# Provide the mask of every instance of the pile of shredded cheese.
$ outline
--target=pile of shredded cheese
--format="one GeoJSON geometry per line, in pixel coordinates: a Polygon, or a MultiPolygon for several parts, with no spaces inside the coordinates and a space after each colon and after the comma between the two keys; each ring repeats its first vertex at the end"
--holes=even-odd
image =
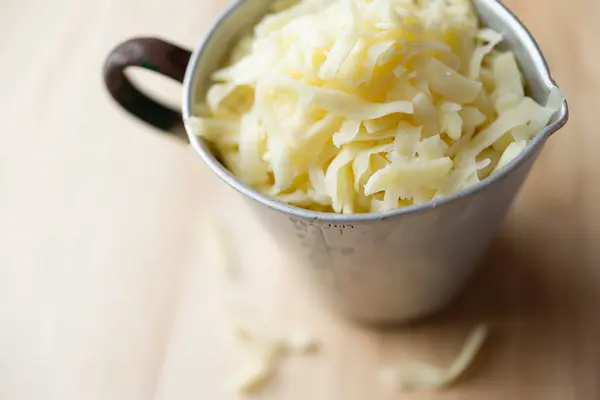
{"type": "Polygon", "coordinates": [[[425,202],[452,194],[476,183],[505,166],[519,154],[533,137],[544,128],[560,105],[558,101],[543,107],[525,95],[523,80],[513,52],[495,50],[503,35],[488,28],[480,28],[469,0],[288,0],[279,3],[236,47],[227,66],[212,75],[213,84],[207,92],[206,103],[196,105],[195,116],[187,121],[188,127],[210,143],[223,164],[245,183],[264,194],[290,204],[318,211],[345,213],[379,212],[425,202]]]}

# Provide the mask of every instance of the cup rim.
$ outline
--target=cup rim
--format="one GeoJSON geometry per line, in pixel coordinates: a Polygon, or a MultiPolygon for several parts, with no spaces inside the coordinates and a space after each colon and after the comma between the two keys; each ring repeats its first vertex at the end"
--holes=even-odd
{"type": "MultiPolygon", "coordinates": [[[[217,176],[242,195],[276,211],[305,220],[336,224],[348,224],[388,219],[409,214],[417,214],[446,205],[471,196],[487,189],[494,184],[503,180],[518,169],[539,151],[548,137],[563,127],[569,119],[569,110],[568,101],[564,101],[554,121],[549,124],[530,141],[524,151],[501,170],[474,185],[447,196],[424,203],[382,212],[357,214],[344,214],[315,211],[284,203],[261,193],[241,181],[219,162],[202,139],[196,135],[186,121],[192,116],[194,83],[198,63],[204,52],[207,43],[212,40],[228,16],[247,0],[238,0],[229,6],[217,19],[206,36],[193,51],[187,67],[183,83],[182,112],[186,130],[190,143],[195,151],[217,176]]],[[[503,13],[508,24],[512,25],[519,38],[527,48],[530,56],[537,70],[541,72],[542,82],[548,90],[560,88],[553,79],[546,60],[539,45],[531,33],[512,11],[497,0],[488,1],[498,8],[498,13],[503,13]]]]}

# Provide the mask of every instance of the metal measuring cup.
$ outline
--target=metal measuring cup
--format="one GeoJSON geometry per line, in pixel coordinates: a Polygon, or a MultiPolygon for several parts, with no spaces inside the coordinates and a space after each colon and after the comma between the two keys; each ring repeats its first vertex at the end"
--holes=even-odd
{"type": "MultiPolygon", "coordinates": [[[[260,219],[282,247],[305,266],[304,270],[338,309],[347,316],[360,321],[382,323],[407,321],[433,313],[448,303],[461,289],[490,244],[495,233],[548,137],[567,123],[568,109],[566,101],[547,127],[538,133],[522,154],[503,170],[468,189],[439,200],[383,213],[359,215],[340,215],[310,211],[282,203],[261,194],[241,182],[219,163],[205,142],[189,130],[183,135],[183,121],[192,115],[193,105],[201,101],[209,85],[209,77],[222,63],[241,34],[249,31],[268,10],[273,0],[240,0],[231,5],[218,20],[205,39],[192,53],[160,39],[138,38],[130,40],[116,47],[108,57],[104,70],[107,88],[117,102],[132,114],[161,129],[188,138],[193,148],[207,165],[224,181],[247,198],[260,219]],[[182,113],[164,107],[138,91],[125,76],[124,70],[132,65],[154,70],[183,83],[183,100],[182,113]]],[[[503,33],[505,45],[513,50],[526,79],[528,94],[543,105],[551,90],[555,86],[540,48],[527,30],[514,15],[496,0],[473,0],[474,5],[482,24],[503,33]]]]}

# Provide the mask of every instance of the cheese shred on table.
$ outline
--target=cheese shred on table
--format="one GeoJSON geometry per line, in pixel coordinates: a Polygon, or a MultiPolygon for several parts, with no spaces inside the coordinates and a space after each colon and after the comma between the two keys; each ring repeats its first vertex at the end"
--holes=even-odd
{"type": "Polygon", "coordinates": [[[484,325],[479,325],[470,334],[466,340],[461,351],[455,360],[448,369],[443,369],[427,364],[419,362],[408,363],[386,368],[381,371],[381,380],[388,386],[405,392],[423,389],[440,389],[450,385],[456,381],[470,366],[479,352],[485,341],[488,335],[488,328],[484,325]]]}
{"type": "Polygon", "coordinates": [[[364,213],[384,211],[426,202],[457,192],[477,183],[511,163],[548,123],[563,101],[552,100],[544,107],[525,95],[523,78],[513,52],[495,49],[502,40],[502,33],[480,26],[469,0],[303,0],[299,1],[280,1],[233,50],[226,66],[214,73],[204,104],[197,104],[197,113],[186,122],[189,128],[209,142],[224,165],[241,180],[266,195],[287,203],[313,210],[340,213],[364,213]]]}

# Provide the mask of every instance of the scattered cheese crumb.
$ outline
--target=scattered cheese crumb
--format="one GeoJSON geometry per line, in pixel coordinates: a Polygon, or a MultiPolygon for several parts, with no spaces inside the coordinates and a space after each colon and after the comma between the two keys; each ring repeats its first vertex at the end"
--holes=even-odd
{"type": "Polygon", "coordinates": [[[287,342],[289,348],[292,352],[303,355],[316,353],[319,349],[320,345],[319,343],[309,332],[299,331],[292,334],[289,338],[287,342]]]}
{"type": "Polygon", "coordinates": [[[273,373],[274,366],[270,361],[263,359],[256,359],[246,365],[239,376],[236,381],[236,388],[241,394],[248,395],[256,394],[265,388],[273,373]]]}
{"type": "Polygon", "coordinates": [[[385,368],[380,373],[380,379],[386,386],[397,389],[401,391],[411,391],[421,389],[439,389],[450,385],[456,381],[468,368],[480,350],[484,342],[488,335],[488,329],[485,325],[480,325],[473,330],[468,337],[461,351],[456,359],[446,371],[437,367],[419,362],[385,368]]]}
{"type": "Polygon", "coordinates": [[[267,386],[271,376],[278,368],[285,358],[295,354],[300,355],[305,355],[317,352],[320,345],[312,335],[305,331],[297,331],[289,335],[282,335],[272,328],[267,326],[255,316],[238,305],[230,305],[229,311],[232,322],[232,331],[236,337],[242,341],[252,353],[252,362],[246,366],[236,386],[242,394],[254,394],[261,391],[267,386]]]}
{"type": "Polygon", "coordinates": [[[207,220],[205,223],[205,234],[203,238],[204,245],[210,249],[211,256],[219,268],[226,273],[227,277],[231,279],[236,278],[239,274],[238,263],[232,257],[234,249],[231,245],[224,228],[223,224],[219,223],[215,220],[207,220]]]}

